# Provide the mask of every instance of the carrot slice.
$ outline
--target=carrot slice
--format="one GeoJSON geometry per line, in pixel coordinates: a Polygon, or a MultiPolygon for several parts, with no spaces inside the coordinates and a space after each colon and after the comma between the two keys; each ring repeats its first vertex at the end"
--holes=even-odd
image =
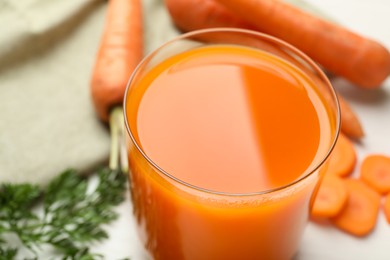
{"type": "Polygon", "coordinates": [[[368,155],[363,161],[361,167],[361,179],[369,185],[378,191],[379,193],[384,194],[388,193],[390,190],[390,157],[382,155],[368,155]]]}
{"type": "Polygon", "coordinates": [[[336,216],[343,209],[347,202],[348,195],[347,190],[343,181],[339,177],[331,175],[328,175],[323,178],[318,191],[316,195],[311,213],[313,217],[326,218],[336,216]]]}
{"type": "Polygon", "coordinates": [[[332,174],[343,177],[350,175],[353,171],[355,167],[357,158],[356,157],[356,153],[353,145],[351,141],[344,135],[341,132],[340,134],[335,147],[332,153],[327,170],[327,174],[332,174]]]}
{"type": "Polygon", "coordinates": [[[343,210],[335,217],[331,219],[334,225],[345,232],[358,236],[364,236],[370,233],[375,227],[381,199],[380,195],[366,184],[359,179],[348,179],[344,180],[349,196],[348,202],[343,210]]]}
{"type": "Polygon", "coordinates": [[[388,194],[385,198],[385,199],[384,203],[383,208],[387,222],[390,224],[390,194],[388,194]]]}

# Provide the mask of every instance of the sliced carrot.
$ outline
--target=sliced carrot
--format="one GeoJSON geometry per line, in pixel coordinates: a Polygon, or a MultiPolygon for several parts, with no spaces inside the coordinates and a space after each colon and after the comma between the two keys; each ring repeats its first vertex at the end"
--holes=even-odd
{"type": "Polygon", "coordinates": [[[385,199],[384,203],[383,208],[387,222],[390,224],[390,194],[388,194],[385,198],[385,199]]]}
{"type": "Polygon", "coordinates": [[[347,176],[351,174],[355,167],[357,158],[355,149],[351,141],[344,135],[341,132],[334,149],[331,155],[327,171],[327,174],[332,174],[343,177],[347,176]]]}
{"type": "Polygon", "coordinates": [[[347,190],[343,181],[339,177],[331,175],[328,175],[323,178],[318,191],[316,195],[311,213],[313,217],[325,218],[332,217],[336,216],[343,209],[347,202],[348,195],[347,190]]]}
{"type": "Polygon", "coordinates": [[[379,192],[379,193],[384,194],[388,193],[390,190],[390,157],[382,155],[368,155],[363,161],[361,165],[361,171],[360,175],[362,180],[379,192]]]}
{"type": "Polygon", "coordinates": [[[333,224],[340,229],[353,235],[360,236],[364,236],[370,233],[375,228],[381,199],[380,195],[366,184],[359,179],[347,179],[343,180],[348,192],[348,201],[346,205],[339,215],[331,219],[333,224]]]}

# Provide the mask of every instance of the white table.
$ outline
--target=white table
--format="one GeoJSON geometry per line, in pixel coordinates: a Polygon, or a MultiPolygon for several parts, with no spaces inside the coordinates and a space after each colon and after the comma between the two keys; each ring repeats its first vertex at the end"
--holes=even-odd
{"type": "MultiPolygon", "coordinates": [[[[386,222],[383,212],[380,213],[375,232],[364,238],[357,238],[346,234],[333,227],[323,227],[316,224],[310,223],[307,228],[302,241],[297,260],[386,260],[390,259],[390,225],[386,222]]],[[[355,171],[357,175],[361,160],[366,154],[378,152],[390,155],[390,79],[387,80],[381,90],[370,91],[358,89],[342,79],[334,79],[333,84],[344,96],[350,103],[360,117],[366,132],[366,136],[362,142],[357,145],[359,162],[355,171]]],[[[381,42],[390,49],[390,0],[306,0],[319,7],[337,21],[355,31],[375,39],[381,42]]],[[[107,259],[118,259],[129,256],[132,260],[142,260],[147,259],[135,231],[135,225],[132,215],[131,204],[129,198],[119,207],[120,219],[108,228],[110,233],[110,240],[101,245],[97,245],[93,250],[103,253],[107,259]]]]}

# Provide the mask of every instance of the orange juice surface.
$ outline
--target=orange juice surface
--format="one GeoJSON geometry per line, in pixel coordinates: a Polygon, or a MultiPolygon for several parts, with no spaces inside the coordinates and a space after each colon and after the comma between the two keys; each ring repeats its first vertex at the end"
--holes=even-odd
{"type": "Polygon", "coordinates": [[[230,45],[219,45],[196,48],[169,58],[150,69],[133,90],[126,106],[129,125],[136,142],[150,160],[172,177],[160,173],[145,160],[134,146],[130,145],[130,166],[132,171],[133,199],[135,210],[146,246],[156,259],[228,260],[232,259],[265,260],[290,258],[294,252],[308,214],[308,205],[315,178],[293,191],[277,192],[249,197],[241,194],[262,192],[290,184],[314,169],[324,157],[330,146],[335,124],[328,114],[327,107],[310,79],[301,71],[292,65],[272,55],[258,50],[230,45]],[[182,182],[197,187],[192,190],[182,182]]]}

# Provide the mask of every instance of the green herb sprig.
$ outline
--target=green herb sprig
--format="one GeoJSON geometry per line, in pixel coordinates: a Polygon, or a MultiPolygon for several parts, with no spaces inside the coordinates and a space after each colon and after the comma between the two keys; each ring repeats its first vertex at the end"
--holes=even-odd
{"type": "Polygon", "coordinates": [[[18,249],[8,243],[6,237],[13,234],[17,236],[22,244],[37,258],[43,246],[50,246],[63,255],[61,259],[93,259],[102,258],[101,255],[91,253],[88,246],[92,243],[109,237],[101,225],[110,223],[117,218],[118,214],[114,211],[114,207],[123,201],[126,188],[126,176],[122,171],[103,168],[97,171],[98,182],[95,188],[91,190],[88,179],[82,177],[74,170],[67,170],[51,181],[45,190],[30,184],[0,184],[0,259],[17,259],[18,249]]]}

